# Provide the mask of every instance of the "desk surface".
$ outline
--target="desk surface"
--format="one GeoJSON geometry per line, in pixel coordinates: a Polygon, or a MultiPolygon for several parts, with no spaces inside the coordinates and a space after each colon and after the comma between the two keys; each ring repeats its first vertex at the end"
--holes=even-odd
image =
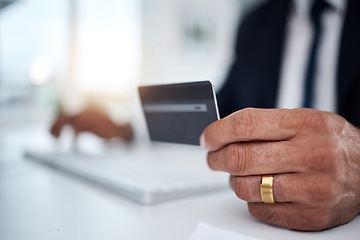
{"type": "MultiPolygon", "coordinates": [[[[23,142],[24,129],[10,130],[0,129],[0,189],[0,239],[158,239],[188,239],[199,222],[204,222],[216,227],[254,237],[268,239],[339,239],[359,239],[360,229],[360,216],[348,224],[329,230],[314,233],[293,231],[272,226],[255,219],[248,213],[246,203],[240,200],[229,190],[177,200],[152,206],[142,206],[123,198],[116,194],[100,188],[82,180],[32,162],[24,160],[21,156],[21,151],[15,145],[23,142]]],[[[28,136],[35,136],[27,132],[28,136]]]]}

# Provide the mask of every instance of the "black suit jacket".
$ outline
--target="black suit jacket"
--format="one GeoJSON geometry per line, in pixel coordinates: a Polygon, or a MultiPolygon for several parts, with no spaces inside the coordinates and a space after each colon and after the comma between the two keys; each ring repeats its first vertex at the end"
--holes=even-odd
{"type": "MultiPolygon", "coordinates": [[[[262,5],[247,16],[239,27],[236,45],[236,58],[232,66],[225,83],[218,95],[218,100],[221,117],[223,117],[233,112],[246,107],[269,108],[274,108],[276,103],[280,74],[284,44],[286,24],[291,5],[291,0],[271,0],[262,5]]],[[[341,115],[355,125],[360,126],[360,1],[356,0],[349,0],[340,44],[337,71],[337,113],[341,115]]]]}

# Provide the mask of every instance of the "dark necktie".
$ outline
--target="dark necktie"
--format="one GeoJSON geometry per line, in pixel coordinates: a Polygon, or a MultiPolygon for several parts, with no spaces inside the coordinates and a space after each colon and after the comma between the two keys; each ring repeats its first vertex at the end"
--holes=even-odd
{"type": "Polygon", "coordinates": [[[308,108],[312,107],[313,103],[315,77],[317,69],[316,63],[318,50],[322,32],[321,16],[324,11],[329,5],[323,0],[315,0],[310,13],[311,20],[313,31],[313,38],[306,69],[305,82],[304,96],[303,107],[308,108]]]}

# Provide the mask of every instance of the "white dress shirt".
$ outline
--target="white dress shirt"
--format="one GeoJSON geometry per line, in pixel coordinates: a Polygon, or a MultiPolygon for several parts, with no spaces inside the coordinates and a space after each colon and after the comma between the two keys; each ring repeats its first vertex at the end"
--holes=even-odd
{"type": "MultiPolygon", "coordinates": [[[[310,17],[309,18],[310,11],[313,1],[303,0],[294,0],[292,9],[289,15],[289,19],[287,27],[284,52],[283,55],[277,104],[277,108],[295,108],[302,107],[304,91],[306,68],[312,42],[313,35],[310,17]]],[[[346,10],[347,0],[326,0],[331,7],[325,11],[321,17],[321,21],[323,25],[322,35],[320,40],[317,58],[317,68],[315,74],[315,80],[313,104],[312,108],[325,111],[336,112],[337,108],[336,103],[336,79],[338,54],[342,29],[346,10]]]]}

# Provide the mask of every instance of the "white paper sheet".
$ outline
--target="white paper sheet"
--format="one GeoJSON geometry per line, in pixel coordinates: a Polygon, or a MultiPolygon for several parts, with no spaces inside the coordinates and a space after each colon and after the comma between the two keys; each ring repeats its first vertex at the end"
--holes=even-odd
{"type": "Polygon", "coordinates": [[[203,222],[200,222],[195,230],[190,237],[189,240],[241,240],[260,240],[262,239],[252,237],[245,235],[232,232],[212,226],[207,224],[203,222]]]}

